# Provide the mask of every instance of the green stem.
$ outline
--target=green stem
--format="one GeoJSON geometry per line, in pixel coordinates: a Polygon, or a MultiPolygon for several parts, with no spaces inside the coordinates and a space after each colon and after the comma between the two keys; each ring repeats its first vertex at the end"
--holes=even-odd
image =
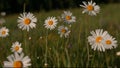
{"type": "Polygon", "coordinates": [[[54,52],[56,53],[57,61],[57,67],[60,67],[60,62],[59,57],[59,53],[57,48],[60,48],[58,47],[59,45],[59,39],[57,43],[57,47],[56,50],[54,46],[53,49],[54,47],[54,52]]]}
{"type": "Polygon", "coordinates": [[[27,38],[27,33],[28,32],[24,31],[24,42],[25,50],[26,54],[28,51],[27,40],[28,36],[27,38]]]}
{"type": "MultiPolygon", "coordinates": [[[[89,46],[87,41],[85,39],[85,43],[87,47],[87,67],[89,67],[89,57],[90,59],[89,52],[89,46]]],[[[85,38],[87,38],[87,32],[89,31],[87,31],[89,28],[89,26],[87,26],[88,22],[89,22],[88,17],[88,15],[85,16],[87,20],[85,22],[85,38]]]]}
{"type": "Polygon", "coordinates": [[[47,51],[48,39],[48,31],[47,29],[46,36],[46,42],[45,53],[45,62],[47,65],[47,51]]]}
{"type": "Polygon", "coordinates": [[[68,68],[69,66],[70,68],[70,58],[68,53],[68,49],[66,48],[68,48],[69,38],[66,39],[65,37],[64,39],[65,51],[67,59],[67,63],[66,63],[68,68]],[[66,41],[66,42],[65,43],[65,41],[66,41]]]}
{"type": "Polygon", "coordinates": [[[26,4],[24,2],[23,8],[23,12],[25,12],[26,6],[26,4]]]}
{"type": "Polygon", "coordinates": [[[105,53],[105,58],[107,67],[109,67],[109,58],[110,58],[107,53],[106,51],[105,53]]]}
{"type": "Polygon", "coordinates": [[[65,50],[67,58],[67,67],[70,67],[70,60],[67,48],[65,48],[65,50]]]}

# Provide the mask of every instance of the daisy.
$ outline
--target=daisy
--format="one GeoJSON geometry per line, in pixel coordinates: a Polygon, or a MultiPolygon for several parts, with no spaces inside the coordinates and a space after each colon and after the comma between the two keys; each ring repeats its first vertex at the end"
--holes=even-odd
{"type": "Polygon", "coordinates": [[[56,17],[48,17],[45,21],[45,25],[44,23],[45,27],[46,28],[51,30],[55,28],[58,22],[57,21],[56,17]]]}
{"type": "Polygon", "coordinates": [[[5,27],[2,27],[0,30],[0,37],[5,37],[9,35],[8,33],[9,31],[10,30],[5,27]]]}
{"type": "Polygon", "coordinates": [[[111,37],[113,36],[108,35],[106,37],[105,35],[104,41],[104,45],[106,49],[110,49],[118,47],[117,46],[117,40],[116,42],[115,38],[111,37]]]}
{"type": "Polygon", "coordinates": [[[84,5],[79,5],[84,8],[85,8],[82,13],[87,13],[92,16],[97,14],[98,12],[99,14],[100,7],[98,5],[97,6],[95,2],[92,2],[92,0],[89,2],[88,1],[88,5],[86,2],[83,2],[84,5]]]}
{"type": "Polygon", "coordinates": [[[23,12],[25,13],[21,14],[20,15],[18,18],[18,24],[19,22],[18,26],[20,29],[29,31],[30,28],[35,28],[36,26],[35,22],[36,24],[37,20],[37,19],[32,13],[28,12],[30,13],[23,12]]]}
{"type": "Polygon", "coordinates": [[[73,14],[69,11],[64,11],[64,13],[62,15],[63,20],[67,23],[69,24],[75,22],[76,22],[76,17],[71,15],[73,14]]]}
{"type": "Polygon", "coordinates": [[[14,42],[11,49],[13,53],[14,52],[21,53],[22,52],[21,43],[20,44],[17,40],[15,43],[14,42]]]}
{"type": "Polygon", "coordinates": [[[104,39],[108,34],[108,32],[106,31],[103,32],[103,29],[96,29],[95,31],[91,31],[92,36],[90,36],[88,37],[88,41],[90,44],[92,49],[100,51],[105,51],[105,48],[103,43],[104,39]]]}
{"type": "Polygon", "coordinates": [[[15,52],[15,53],[7,57],[8,61],[4,61],[4,67],[6,68],[10,67],[15,68],[28,68],[26,67],[31,66],[31,62],[30,64],[31,59],[27,56],[25,56],[25,58],[23,53],[19,54],[15,52]]]}
{"type": "Polygon", "coordinates": [[[63,26],[59,26],[58,29],[58,34],[60,34],[60,38],[61,37],[65,36],[65,39],[69,34],[70,32],[67,27],[63,26]]]}

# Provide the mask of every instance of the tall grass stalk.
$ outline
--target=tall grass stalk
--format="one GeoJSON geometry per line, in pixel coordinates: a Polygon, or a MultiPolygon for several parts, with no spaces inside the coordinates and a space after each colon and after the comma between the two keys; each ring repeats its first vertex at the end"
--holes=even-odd
{"type": "Polygon", "coordinates": [[[89,59],[90,57],[89,54],[90,56],[89,51],[89,47],[87,39],[87,35],[89,31],[89,25],[86,24],[91,24],[88,22],[90,22],[88,18],[90,17],[86,14],[85,17],[86,20],[85,21],[84,27],[85,25],[84,29],[85,27],[85,43],[87,47],[87,62],[86,66],[89,67],[89,59]]]}
{"type": "Polygon", "coordinates": [[[68,53],[68,49],[66,48],[65,47],[65,51],[67,58],[67,66],[65,67],[71,67],[70,64],[70,58],[68,53]]]}
{"type": "Polygon", "coordinates": [[[24,39],[23,37],[24,43],[25,48],[24,49],[27,54],[29,52],[28,39],[28,32],[27,31],[23,31],[25,32],[23,33],[24,35],[24,39]]]}
{"type": "MultiPolygon", "coordinates": [[[[5,49],[6,51],[6,49],[3,45],[2,42],[3,44],[3,38],[0,38],[0,45],[2,45],[4,50],[4,47],[5,49]]],[[[0,67],[2,67],[2,59],[1,61],[2,57],[1,56],[0,63],[0,67]]]]}
{"type": "Polygon", "coordinates": [[[23,12],[25,12],[26,8],[26,3],[24,3],[23,6],[23,12]]]}
{"type": "Polygon", "coordinates": [[[45,51],[45,59],[44,57],[45,61],[45,65],[46,67],[48,63],[47,60],[47,52],[48,46],[47,48],[48,44],[48,30],[46,30],[46,40],[45,51]]]}

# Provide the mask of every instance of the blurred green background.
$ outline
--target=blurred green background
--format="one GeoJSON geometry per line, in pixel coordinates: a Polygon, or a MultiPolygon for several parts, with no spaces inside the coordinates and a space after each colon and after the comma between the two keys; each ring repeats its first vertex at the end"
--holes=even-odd
{"type": "MultiPolygon", "coordinates": [[[[72,8],[79,7],[79,4],[81,4],[83,0],[0,0],[0,11],[4,11],[8,13],[14,13],[23,12],[23,7],[25,3],[26,7],[26,11],[34,11],[38,12],[42,10],[49,11],[55,9],[63,9],[72,8]]],[[[119,3],[120,1],[120,0],[92,0],[95,2],[102,4],[115,3],[119,3]]],[[[89,0],[85,0],[87,1],[89,0]]]]}

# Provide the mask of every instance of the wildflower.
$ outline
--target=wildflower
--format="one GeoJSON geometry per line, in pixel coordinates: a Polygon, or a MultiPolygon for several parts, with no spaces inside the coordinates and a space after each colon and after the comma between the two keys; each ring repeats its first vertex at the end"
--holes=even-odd
{"type": "Polygon", "coordinates": [[[5,37],[9,35],[8,33],[9,31],[10,30],[5,27],[2,27],[0,30],[0,37],[5,37]]]}
{"type": "Polygon", "coordinates": [[[104,41],[104,45],[106,49],[110,49],[118,47],[117,46],[117,40],[116,42],[115,38],[111,37],[113,36],[108,35],[106,37],[105,35],[104,41]]]}
{"type": "Polygon", "coordinates": [[[36,26],[35,22],[36,24],[37,20],[37,19],[32,13],[28,12],[30,13],[23,12],[25,13],[21,14],[20,15],[18,18],[18,24],[19,22],[18,26],[20,29],[29,31],[30,28],[35,28],[36,26]]]}
{"type": "Polygon", "coordinates": [[[81,12],[83,13],[87,13],[92,16],[97,14],[98,12],[99,14],[100,8],[98,5],[97,6],[95,2],[92,2],[92,0],[89,2],[88,1],[88,5],[86,2],[83,2],[84,5],[79,5],[84,8],[86,8],[81,12]]]}
{"type": "Polygon", "coordinates": [[[108,32],[106,31],[103,32],[103,29],[96,29],[95,31],[91,31],[92,36],[90,36],[88,37],[88,41],[90,44],[92,49],[100,51],[105,51],[105,48],[103,43],[104,39],[108,34],[108,32]]]}
{"type": "Polygon", "coordinates": [[[21,53],[22,52],[21,43],[20,44],[17,40],[15,43],[14,42],[11,49],[13,53],[14,52],[21,53]]]}
{"type": "Polygon", "coordinates": [[[48,17],[45,21],[45,22],[44,26],[45,24],[45,28],[52,30],[56,27],[57,23],[58,23],[56,17],[48,17]]]}
{"type": "Polygon", "coordinates": [[[64,11],[64,13],[62,15],[63,20],[67,23],[69,24],[75,22],[76,22],[76,17],[71,15],[73,14],[69,11],[64,11]]]}
{"type": "Polygon", "coordinates": [[[58,34],[60,34],[60,38],[61,37],[65,36],[65,38],[69,35],[70,31],[67,27],[63,26],[59,26],[58,29],[58,34]]]}
{"type": "Polygon", "coordinates": [[[7,57],[8,61],[4,61],[4,67],[6,68],[10,67],[15,68],[24,68],[32,65],[31,64],[30,62],[32,60],[27,56],[25,56],[25,58],[23,53],[19,54],[15,52],[15,53],[7,57]]]}

